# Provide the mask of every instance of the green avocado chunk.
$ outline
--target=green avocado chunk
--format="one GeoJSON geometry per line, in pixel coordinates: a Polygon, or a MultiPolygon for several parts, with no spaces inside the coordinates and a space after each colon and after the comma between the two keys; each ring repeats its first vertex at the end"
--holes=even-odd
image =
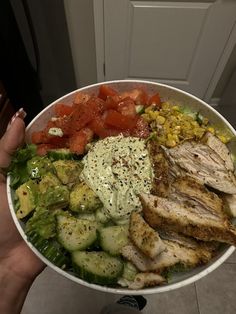
{"type": "Polygon", "coordinates": [[[93,212],[97,210],[98,208],[102,206],[102,204],[100,200],[96,194],[94,192],[86,183],[82,182],[82,183],[75,185],[70,194],[70,207],[71,211],[78,212],[93,212]]]}
{"type": "Polygon", "coordinates": [[[53,164],[56,170],[56,174],[63,184],[68,184],[75,183],[80,181],[79,176],[82,170],[82,166],[80,162],[72,160],[58,160],[54,162],[53,163],[53,164]]]}
{"type": "Polygon", "coordinates": [[[45,207],[49,209],[59,209],[67,207],[69,203],[69,191],[67,187],[62,185],[58,185],[60,186],[52,186],[47,189],[47,191],[39,196],[39,205],[45,207]]]}
{"type": "Polygon", "coordinates": [[[20,186],[16,191],[16,196],[18,197],[20,206],[16,213],[17,217],[17,218],[21,219],[25,217],[32,211],[33,211],[36,205],[37,201],[37,183],[32,180],[29,180],[20,186]]]}
{"type": "Polygon", "coordinates": [[[32,217],[27,221],[26,226],[26,233],[31,232],[29,231],[34,231],[42,237],[42,238],[47,239],[54,237],[56,234],[56,220],[55,216],[52,211],[50,211],[44,208],[37,208],[32,217]]]}
{"type": "Polygon", "coordinates": [[[40,180],[39,185],[39,190],[42,194],[43,193],[47,192],[48,188],[57,186],[61,185],[61,184],[60,180],[56,177],[57,176],[49,172],[42,176],[41,182],[40,180]]]}
{"type": "Polygon", "coordinates": [[[36,156],[31,159],[27,161],[27,169],[29,174],[32,179],[38,179],[48,172],[53,172],[55,171],[53,165],[50,160],[46,157],[45,157],[36,156]]]}

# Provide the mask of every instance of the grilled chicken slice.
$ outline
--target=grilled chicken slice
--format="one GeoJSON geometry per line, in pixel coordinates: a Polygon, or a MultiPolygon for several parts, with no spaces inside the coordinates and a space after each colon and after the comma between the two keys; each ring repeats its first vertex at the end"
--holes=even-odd
{"type": "Polygon", "coordinates": [[[170,199],[177,200],[188,205],[196,207],[203,211],[209,211],[212,215],[216,215],[224,218],[224,214],[222,200],[218,196],[218,195],[214,193],[209,191],[205,186],[199,183],[191,177],[185,176],[187,177],[178,178],[173,182],[172,186],[172,190],[169,196],[170,199]]]}
{"type": "Polygon", "coordinates": [[[142,253],[151,258],[155,257],[163,251],[165,250],[165,246],[159,236],[158,233],[147,224],[139,213],[135,212],[132,212],[130,219],[129,232],[130,238],[135,245],[139,248],[142,253]]]}
{"type": "Polygon", "coordinates": [[[197,208],[184,205],[177,202],[156,196],[142,193],[140,197],[143,208],[144,217],[148,224],[154,228],[160,228],[177,232],[205,241],[217,241],[234,245],[236,245],[236,230],[233,225],[231,225],[229,221],[220,217],[215,216],[208,212],[198,212],[197,208]]]}
{"type": "Polygon", "coordinates": [[[205,144],[192,141],[187,141],[173,148],[169,149],[162,147],[169,161],[171,169],[175,176],[180,177],[188,175],[198,181],[202,184],[205,184],[217,190],[230,194],[236,194],[236,179],[232,171],[228,170],[225,165],[225,161],[211,148],[205,144]]]}
{"type": "Polygon", "coordinates": [[[150,273],[138,273],[135,277],[134,281],[129,283],[128,287],[129,289],[136,290],[146,287],[154,286],[162,284],[166,282],[166,279],[160,275],[159,274],[148,272],[150,273]]]}
{"type": "Polygon", "coordinates": [[[170,186],[170,182],[171,180],[169,170],[169,166],[163,151],[161,147],[154,141],[151,141],[148,145],[148,149],[154,172],[154,176],[152,190],[152,194],[157,195],[163,197],[167,197],[169,193],[170,186]]]}
{"type": "Polygon", "coordinates": [[[145,272],[156,272],[160,273],[164,270],[178,263],[180,263],[188,267],[194,267],[200,264],[208,262],[212,256],[212,252],[206,248],[198,246],[191,248],[181,245],[175,241],[169,240],[163,240],[166,247],[166,250],[161,253],[154,259],[148,258],[138,250],[138,248],[131,244],[126,246],[122,248],[121,252],[124,257],[135,265],[140,271],[145,272]]]}
{"type": "Polygon", "coordinates": [[[232,217],[236,217],[236,195],[226,195],[226,194],[222,196],[225,207],[224,207],[228,215],[232,217]]]}
{"type": "Polygon", "coordinates": [[[213,150],[222,158],[225,163],[225,166],[228,170],[233,171],[234,169],[233,161],[231,157],[231,155],[228,148],[225,144],[221,142],[219,138],[218,138],[210,132],[207,132],[203,137],[201,141],[202,141],[202,143],[206,144],[213,150]]]}

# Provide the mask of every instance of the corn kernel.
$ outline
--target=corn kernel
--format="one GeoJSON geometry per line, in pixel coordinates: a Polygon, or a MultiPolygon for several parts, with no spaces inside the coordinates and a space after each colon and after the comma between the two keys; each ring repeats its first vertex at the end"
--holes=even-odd
{"type": "Polygon", "coordinates": [[[208,127],[207,130],[213,134],[215,134],[215,129],[212,127],[208,127]]]}
{"type": "Polygon", "coordinates": [[[165,117],[164,117],[160,115],[156,117],[156,122],[159,124],[163,125],[164,124],[166,120],[165,117]]]}
{"type": "Polygon", "coordinates": [[[228,143],[229,139],[228,139],[223,135],[217,135],[217,136],[220,140],[222,142],[225,144],[228,143]]]}
{"type": "Polygon", "coordinates": [[[167,139],[166,142],[166,146],[169,147],[175,147],[176,145],[176,141],[172,139],[172,140],[167,139]]]}

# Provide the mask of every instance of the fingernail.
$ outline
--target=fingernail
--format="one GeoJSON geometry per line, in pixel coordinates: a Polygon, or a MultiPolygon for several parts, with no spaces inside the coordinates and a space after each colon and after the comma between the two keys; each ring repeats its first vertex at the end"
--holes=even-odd
{"type": "Polygon", "coordinates": [[[17,117],[22,118],[20,119],[24,119],[25,118],[27,114],[24,110],[23,108],[20,108],[12,117],[9,123],[8,122],[7,130],[9,130],[9,129],[17,117]]]}

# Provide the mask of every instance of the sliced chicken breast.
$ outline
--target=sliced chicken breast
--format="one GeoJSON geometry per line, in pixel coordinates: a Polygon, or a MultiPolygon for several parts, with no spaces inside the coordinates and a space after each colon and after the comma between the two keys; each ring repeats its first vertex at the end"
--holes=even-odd
{"type": "Polygon", "coordinates": [[[224,160],[226,168],[231,171],[235,170],[234,169],[233,160],[232,160],[230,152],[228,148],[225,144],[221,142],[222,141],[210,132],[206,132],[201,141],[205,144],[207,145],[213,150],[224,160]]]}
{"type": "Polygon", "coordinates": [[[165,250],[165,246],[161,239],[160,238],[157,232],[147,224],[140,214],[136,212],[132,212],[131,215],[130,219],[129,232],[130,238],[135,245],[139,248],[142,253],[151,258],[155,257],[163,251],[165,250]]]}
{"type": "Polygon", "coordinates": [[[192,141],[187,141],[173,148],[169,149],[162,147],[169,161],[171,170],[173,174],[177,177],[182,177],[187,175],[193,178],[198,181],[202,184],[205,184],[217,190],[230,194],[236,194],[236,179],[232,171],[228,170],[225,165],[225,161],[211,148],[205,144],[192,141]]]}
{"type": "Polygon", "coordinates": [[[172,191],[169,196],[170,199],[175,199],[183,202],[184,203],[190,204],[190,206],[198,207],[202,207],[202,211],[209,211],[211,214],[223,217],[224,215],[223,206],[222,201],[217,194],[210,191],[203,185],[198,182],[191,177],[185,176],[187,177],[178,178],[173,182],[172,187],[172,191]]]}
{"type": "Polygon", "coordinates": [[[194,247],[196,248],[191,248],[181,245],[175,241],[169,240],[163,240],[166,247],[166,250],[161,253],[154,259],[149,258],[140,252],[137,247],[131,244],[126,246],[122,248],[121,252],[123,256],[135,265],[139,270],[143,272],[147,272],[151,271],[160,273],[164,270],[178,263],[180,263],[188,267],[194,267],[202,263],[206,263],[211,259],[212,255],[212,251],[206,248],[199,246],[194,247]]]}
{"type": "Polygon", "coordinates": [[[148,224],[154,228],[159,228],[173,231],[197,238],[197,239],[205,241],[217,241],[234,245],[236,245],[236,229],[227,219],[223,219],[208,212],[205,213],[196,211],[196,208],[187,206],[180,203],[153,195],[142,193],[140,197],[143,208],[144,217],[148,224]]]}

